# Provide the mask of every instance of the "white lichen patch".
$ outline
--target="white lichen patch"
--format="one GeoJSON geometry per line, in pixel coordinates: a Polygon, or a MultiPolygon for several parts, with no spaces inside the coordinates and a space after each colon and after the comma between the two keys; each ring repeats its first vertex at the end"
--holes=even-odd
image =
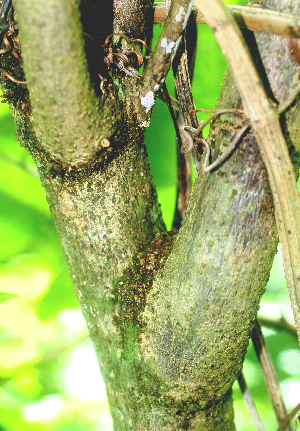
{"type": "Polygon", "coordinates": [[[149,127],[150,123],[150,121],[143,120],[139,125],[139,127],[146,128],[144,127],[149,127]]]}
{"type": "Polygon", "coordinates": [[[159,84],[156,84],[154,87],[154,91],[158,91],[159,89],[159,84]]]}
{"type": "Polygon", "coordinates": [[[181,22],[185,15],[184,7],[182,5],[179,9],[179,11],[175,17],[175,19],[177,22],[181,22]]]}
{"type": "Polygon", "coordinates": [[[185,29],[190,15],[192,8],[193,4],[193,0],[189,3],[189,4],[187,12],[185,14],[183,25],[183,30],[185,29]]]}
{"type": "Polygon", "coordinates": [[[162,38],[161,42],[160,46],[161,44],[161,47],[165,48],[168,44],[168,42],[166,38],[162,38]]]}
{"type": "Polygon", "coordinates": [[[167,39],[165,38],[164,37],[161,41],[161,47],[166,49],[166,54],[171,54],[172,50],[175,45],[175,42],[173,41],[168,43],[167,39]]]}
{"type": "Polygon", "coordinates": [[[165,82],[165,78],[162,78],[161,81],[161,83],[164,83],[165,82]]]}
{"type": "Polygon", "coordinates": [[[153,91],[149,91],[145,96],[141,97],[141,103],[146,109],[146,113],[148,113],[154,105],[155,101],[154,95],[153,91]]]}

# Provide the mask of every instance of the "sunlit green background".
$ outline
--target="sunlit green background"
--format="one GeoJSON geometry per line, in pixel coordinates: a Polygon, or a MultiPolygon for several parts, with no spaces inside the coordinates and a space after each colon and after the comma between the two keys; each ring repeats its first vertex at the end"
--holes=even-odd
{"type": "MultiPolygon", "coordinates": [[[[0,431],[112,431],[112,424],[107,403],[104,386],[82,316],[77,303],[59,240],[53,225],[43,190],[30,157],[14,138],[14,126],[8,106],[4,104],[0,108],[0,291],[18,294],[18,298],[11,299],[0,305],[0,431]]],[[[166,223],[170,229],[175,203],[175,160],[174,133],[169,114],[164,103],[157,100],[151,122],[145,137],[153,175],[166,223]]],[[[193,90],[197,107],[207,109],[214,108],[226,67],[226,63],[206,25],[199,25],[199,45],[193,90]]],[[[296,340],[288,333],[265,330],[265,334],[280,380],[286,404],[290,411],[300,400],[300,351],[296,340]]],[[[255,354],[250,343],[244,368],[247,381],[267,431],[276,430],[277,424],[255,354]]],[[[262,314],[279,317],[281,310],[292,319],[280,255],[277,255],[261,309],[262,314]]],[[[256,430],[236,384],[234,390],[236,422],[238,430],[251,431],[256,430]]],[[[172,90],[172,77],[168,76],[167,86],[172,90]]],[[[154,34],[156,38],[161,28],[157,27],[154,34]]]]}

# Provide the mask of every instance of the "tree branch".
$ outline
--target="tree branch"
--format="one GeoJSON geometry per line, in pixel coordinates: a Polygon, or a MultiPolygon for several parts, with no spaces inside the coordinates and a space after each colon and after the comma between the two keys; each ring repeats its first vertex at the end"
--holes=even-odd
{"type": "MultiPolygon", "coordinates": [[[[198,129],[199,123],[192,94],[189,68],[188,55],[185,38],[183,38],[179,46],[178,52],[174,59],[173,66],[173,70],[176,92],[184,122],[183,126],[188,126],[198,129]]],[[[202,151],[199,150],[198,146],[194,145],[192,149],[192,154],[195,170],[197,171],[202,151]]]]}
{"type": "Polygon", "coordinates": [[[268,174],[273,196],[276,213],[276,218],[279,236],[282,247],[285,272],[299,340],[300,340],[300,229],[299,221],[300,217],[300,201],[293,168],[279,122],[277,110],[270,104],[237,26],[225,5],[218,0],[196,0],[196,3],[203,13],[215,36],[227,60],[234,75],[238,89],[244,104],[244,109],[251,122],[268,174]]]}
{"type": "Polygon", "coordinates": [[[263,32],[281,36],[286,36],[300,38],[300,20],[298,16],[258,7],[228,6],[230,11],[238,25],[242,28],[257,32],[263,32]]]}
{"type": "MultiPolygon", "coordinates": [[[[287,410],[283,398],[280,386],[274,365],[273,363],[258,320],[256,319],[253,331],[251,335],[256,354],[258,358],[261,368],[263,375],[274,410],[279,424],[280,425],[281,421],[284,420],[287,415],[287,410]]],[[[285,430],[292,431],[291,427],[288,424],[285,430]]]]}
{"type": "MultiPolygon", "coordinates": [[[[173,62],[173,71],[176,93],[180,107],[180,112],[178,116],[178,121],[179,131],[186,125],[194,127],[198,127],[198,120],[197,115],[193,108],[195,108],[191,89],[191,80],[193,76],[193,70],[197,39],[197,28],[195,20],[195,15],[191,14],[188,23],[186,32],[181,41],[173,62]]],[[[191,191],[191,159],[189,153],[183,154],[183,148],[177,147],[177,203],[174,216],[173,227],[178,229],[185,215],[189,200],[191,191]]],[[[195,149],[193,152],[194,165],[197,169],[197,157],[198,153],[195,149]]],[[[184,146],[186,140],[183,133],[180,138],[184,146]]]]}
{"type": "Polygon", "coordinates": [[[153,0],[113,0],[114,16],[114,33],[121,33],[125,34],[129,37],[144,39],[146,30],[147,30],[146,25],[153,22],[149,19],[148,19],[152,11],[153,15],[153,0]]]}
{"type": "Polygon", "coordinates": [[[265,327],[273,329],[277,331],[284,331],[288,333],[293,337],[297,339],[298,339],[296,327],[295,327],[294,323],[290,323],[286,316],[281,312],[281,316],[278,318],[270,316],[266,316],[259,314],[258,315],[258,319],[260,324],[265,327]]]}
{"type": "Polygon", "coordinates": [[[192,8],[193,1],[183,0],[174,0],[171,5],[168,17],[162,32],[148,63],[142,78],[141,99],[141,104],[145,107],[146,113],[150,111],[154,104],[156,95],[168,72],[181,40],[181,35],[187,24],[192,8]]]}
{"type": "MultiPolygon", "coordinates": [[[[103,150],[102,143],[104,138],[111,139],[116,130],[116,124],[105,120],[111,107],[116,101],[108,97],[100,110],[98,100],[91,85],[85,55],[79,9],[79,1],[59,0],[48,1],[44,0],[37,2],[33,0],[16,0],[15,5],[18,16],[24,68],[31,100],[35,121],[45,149],[49,152],[50,156],[63,162],[78,165],[86,162],[94,157],[96,152],[103,150]]],[[[109,118],[113,118],[110,111],[109,118]]]]}
{"type": "MultiPolygon", "coordinates": [[[[240,28],[244,28],[256,32],[264,32],[282,36],[294,37],[295,38],[300,38],[300,21],[298,16],[294,15],[257,7],[231,6],[227,6],[240,28]]],[[[160,23],[165,22],[168,14],[168,9],[164,3],[156,3],[154,6],[154,23],[160,23]]],[[[205,19],[202,13],[198,11],[197,16],[197,23],[206,23],[205,19]]]]}
{"type": "MultiPolygon", "coordinates": [[[[295,407],[286,417],[282,422],[279,427],[276,431],[285,431],[287,426],[292,419],[299,410],[300,408],[300,403],[298,403],[295,407]]],[[[296,429],[294,426],[294,431],[296,431],[296,429]]]]}
{"type": "Polygon", "coordinates": [[[242,395],[250,413],[254,423],[257,431],[265,431],[265,429],[261,420],[253,399],[249,389],[246,382],[243,372],[241,370],[241,372],[238,377],[238,381],[240,389],[242,393],[242,395]]]}

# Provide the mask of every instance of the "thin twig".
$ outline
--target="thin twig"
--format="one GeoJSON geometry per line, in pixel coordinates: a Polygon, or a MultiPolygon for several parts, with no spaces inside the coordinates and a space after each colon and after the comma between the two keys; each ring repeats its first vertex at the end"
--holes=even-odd
{"type": "Polygon", "coordinates": [[[299,419],[300,422],[300,415],[298,414],[296,414],[294,418],[294,426],[293,430],[296,431],[297,425],[297,420],[299,419]]]}
{"type": "Polygon", "coordinates": [[[210,155],[210,150],[209,145],[205,139],[203,139],[201,134],[203,129],[217,116],[226,113],[232,113],[240,115],[244,115],[243,111],[239,109],[218,109],[210,110],[198,109],[194,112],[202,111],[203,112],[211,112],[214,114],[205,122],[201,121],[197,129],[193,127],[185,125],[180,128],[180,132],[186,139],[186,143],[185,148],[181,151],[185,153],[192,151],[194,146],[194,142],[200,142],[204,145],[206,149],[206,153],[205,158],[203,165],[203,173],[207,173],[222,163],[226,159],[236,146],[245,132],[250,126],[250,123],[248,122],[237,132],[233,140],[223,154],[210,165],[208,166],[210,155]]]}
{"type": "Polygon", "coordinates": [[[244,115],[244,111],[240,109],[233,108],[229,108],[227,109],[197,109],[194,111],[198,112],[211,113],[215,113],[218,115],[220,115],[224,113],[232,113],[237,114],[244,115]]]}
{"type": "Polygon", "coordinates": [[[200,111],[201,112],[210,112],[214,113],[204,122],[201,122],[196,132],[195,133],[195,137],[199,136],[204,128],[216,117],[222,114],[229,113],[231,113],[239,115],[244,115],[244,111],[239,109],[230,108],[228,109],[219,109],[209,110],[197,109],[196,112],[200,111]]]}
{"type": "Polygon", "coordinates": [[[182,143],[181,136],[178,125],[176,117],[174,113],[171,100],[165,82],[162,84],[164,97],[169,110],[174,127],[177,139],[178,139],[178,141],[179,151],[182,147],[182,143]]]}
{"type": "MultiPolygon", "coordinates": [[[[205,144],[206,150],[206,155],[205,160],[203,166],[203,173],[207,173],[216,167],[224,161],[233,150],[240,140],[243,135],[250,125],[249,122],[240,129],[231,143],[222,155],[210,165],[208,166],[209,159],[210,155],[210,150],[208,150],[209,147],[207,141],[201,139],[201,142],[205,144]]],[[[231,113],[239,115],[244,115],[244,111],[240,109],[231,108],[227,109],[216,109],[210,110],[198,109],[194,111],[199,112],[211,112],[212,114],[206,122],[201,121],[199,127],[194,133],[194,139],[198,137],[202,131],[216,116],[227,113],[231,113]]]]}
{"type": "MultiPolygon", "coordinates": [[[[179,151],[179,145],[177,145],[177,183],[176,204],[174,216],[172,226],[172,228],[179,229],[182,221],[185,215],[190,197],[191,189],[191,165],[190,154],[186,154],[183,150],[185,146],[184,137],[181,132],[181,128],[184,123],[183,117],[180,112],[177,117],[178,124],[181,137],[182,145],[179,151]]],[[[178,137],[177,142],[178,144],[178,137]]]]}
{"type": "Polygon", "coordinates": [[[276,431],[285,431],[286,428],[289,423],[293,417],[297,412],[300,408],[300,403],[298,403],[294,409],[287,415],[281,423],[279,427],[276,431]]]}
{"type": "Polygon", "coordinates": [[[192,9],[193,0],[189,2],[186,0],[173,0],[169,12],[168,17],[165,23],[163,30],[146,67],[142,78],[141,99],[141,103],[146,109],[146,113],[148,113],[154,104],[157,93],[159,89],[164,81],[168,71],[174,58],[182,37],[182,33],[185,29],[189,17],[192,9]]]}
{"type": "Polygon", "coordinates": [[[39,176],[37,172],[34,167],[32,168],[29,166],[28,166],[20,161],[14,159],[8,156],[1,151],[0,152],[0,159],[1,159],[21,169],[27,173],[37,178],[39,178],[39,176]]]}
{"type": "Polygon", "coordinates": [[[269,33],[281,36],[286,36],[300,38],[300,21],[299,16],[266,9],[267,8],[253,7],[230,6],[229,9],[237,23],[242,28],[246,28],[252,31],[269,33]]]}
{"type": "MultiPolygon", "coordinates": [[[[245,28],[252,31],[269,33],[281,36],[300,38],[300,21],[298,16],[297,16],[263,8],[255,7],[233,6],[227,6],[240,28],[245,28]]],[[[165,3],[154,3],[154,23],[164,23],[168,14],[168,10],[165,6],[165,3]]],[[[205,23],[205,19],[202,13],[198,12],[197,15],[197,23],[205,23]]]]}
{"type": "Polygon", "coordinates": [[[258,315],[258,319],[261,325],[266,327],[280,331],[285,331],[287,332],[295,338],[298,339],[296,327],[295,327],[294,323],[290,323],[286,317],[281,312],[281,316],[278,318],[269,316],[265,316],[260,314],[258,315]]]}
{"type": "MultiPolygon", "coordinates": [[[[173,70],[176,92],[178,100],[180,104],[182,114],[185,126],[189,126],[195,129],[199,128],[199,121],[196,112],[192,92],[190,78],[188,59],[188,48],[186,45],[186,38],[183,36],[178,51],[173,63],[173,70]]],[[[191,151],[195,170],[197,172],[198,167],[202,151],[200,152],[196,146],[194,146],[192,141],[191,148],[187,151],[181,151],[184,153],[191,151]]]]}
{"type": "Polygon", "coordinates": [[[181,128],[188,125],[198,128],[198,119],[197,115],[193,110],[195,107],[191,87],[191,83],[193,76],[193,72],[195,53],[197,45],[197,27],[195,18],[195,14],[191,14],[186,27],[185,33],[182,38],[172,64],[173,73],[177,98],[180,106],[180,112],[178,116],[178,121],[182,142],[182,147],[177,153],[177,185],[176,208],[172,227],[179,228],[184,217],[188,206],[191,190],[191,163],[190,150],[192,153],[195,171],[197,172],[198,160],[198,152],[194,145],[192,137],[181,128]],[[182,170],[183,160],[186,167],[186,179],[183,178],[184,174],[182,170]],[[188,187],[184,187],[184,181],[188,187]]]}
{"type": "Polygon", "coordinates": [[[203,173],[207,173],[209,172],[221,164],[231,153],[240,141],[242,137],[246,131],[250,126],[250,123],[248,123],[239,129],[234,138],[230,144],[222,154],[220,157],[219,157],[212,163],[208,166],[203,165],[203,173]]]}
{"type": "Polygon", "coordinates": [[[248,387],[244,376],[242,370],[238,377],[238,382],[242,395],[250,413],[254,423],[257,430],[258,431],[265,431],[265,429],[259,415],[257,410],[253,399],[248,387]]]}
{"type": "Polygon", "coordinates": [[[300,83],[298,83],[291,91],[290,95],[287,98],[287,99],[280,103],[279,104],[277,109],[279,114],[283,113],[293,102],[298,95],[300,91],[300,83]]]}
{"type": "Polygon", "coordinates": [[[210,147],[208,143],[205,139],[201,138],[197,138],[200,139],[201,139],[202,144],[205,146],[206,150],[205,159],[203,164],[204,168],[206,165],[207,167],[209,163],[210,153],[210,147]]]}
{"type": "MultiPolygon", "coordinates": [[[[287,413],[278,379],[270,354],[260,327],[258,320],[256,319],[251,337],[252,337],[253,344],[262,370],[263,375],[268,391],[279,425],[286,417],[287,413]]],[[[288,423],[285,429],[292,431],[288,423]]]]}
{"type": "MultiPolygon", "coordinates": [[[[184,216],[189,198],[190,192],[190,182],[188,172],[189,171],[187,162],[186,158],[182,153],[182,157],[180,157],[180,167],[181,177],[180,179],[181,185],[180,208],[183,216],[184,216]]],[[[167,103],[168,107],[173,123],[177,139],[179,151],[180,155],[181,153],[182,145],[182,141],[180,132],[175,114],[173,110],[171,100],[164,81],[162,85],[163,87],[163,91],[166,103],[167,103]]]]}

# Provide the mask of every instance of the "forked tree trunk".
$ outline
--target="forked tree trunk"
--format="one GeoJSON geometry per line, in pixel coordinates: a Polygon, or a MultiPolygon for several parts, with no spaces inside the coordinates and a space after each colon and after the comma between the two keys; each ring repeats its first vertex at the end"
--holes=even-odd
{"type": "MultiPolygon", "coordinates": [[[[234,430],[231,388],[241,369],[257,310],[268,279],[278,241],[272,200],[265,169],[255,140],[250,131],[230,158],[212,173],[204,175],[199,170],[187,213],[179,232],[166,232],[149,171],[142,134],[150,115],[144,102],[140,78],[129,76],[115,66],[109,74],[102,60],[104,54],[101,45],[110,32],[124,33],[130,38],[143,38],[151,20],[152,1],[148,0],[82,1],[80,6],[86,39],[87,64],[85,59],[78,0],[15,0],[26,79],[29,89],[7,81],[2,85],[12,108],[20,141],[31,153],[36,161],[55,224],[63,246],[78,299],[89,329],[105,382],[115,431],[194,430],[234,430]],[[99,91],[99,72],[105,78],[99,91]]],[[[245,32],[267,89],[277,101],[284,100],[299,77],[299,65],[290,52],[291,41],[264,35],[257,36],[258,51],[253,35],[245,32]]],[[[213,159],[226,148],[241,124],[235,115],[228,114],[213,123],[209,139],[213,159]]],[[[281,118],[296,170],[299,166],[299,104],[298,100],[281,118]]],[[[240,99],[229,72],[225,78],[218,104],[220,108],[241,107],[240,99]]],[[[298,0],[261,2],[268,7],[283,5],[289,12],[300,13],[298,0]]],[[[6,54],[3,65],[16,69],[18,60],[6,54]]],[[[190,3],[182,1],[185,13],[190,3]]]]}

